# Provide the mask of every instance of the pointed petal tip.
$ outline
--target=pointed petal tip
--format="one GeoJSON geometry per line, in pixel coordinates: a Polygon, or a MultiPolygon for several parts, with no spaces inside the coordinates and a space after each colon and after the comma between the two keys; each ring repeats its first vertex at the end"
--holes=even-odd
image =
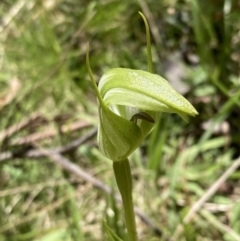
{"type": "Polygon", "coordinates": [[[193,115],[194,118],[196,116],[199,115],[198,111],[194,108],[193,115]]]}

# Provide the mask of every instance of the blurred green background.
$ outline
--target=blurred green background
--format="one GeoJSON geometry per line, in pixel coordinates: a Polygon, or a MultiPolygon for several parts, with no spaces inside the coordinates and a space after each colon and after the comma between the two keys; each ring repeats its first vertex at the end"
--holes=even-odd
{"type": "MultiPolygon", "coordinates": [[[[240,155],[240,0],[131,0],[127,1],[113,0],[17,0],[1,0],[0,5],[0,219],[0,241],[57,241],[108,240],[102,220],[106,221],[111,229],[124,239],[125,235],[125,228],[121,206],[114,197],[92,186],[92,184],[58,165],[48,156],[34,156],[31,151],[65,146],[77,139],[86,136],[98,123],[97,102],[88,75],[85,64],[86,44],[90,43],[90,62],[96,81],[110,68],[119,67],[147,70],[147,58],[145,28],[138,11],[143,12],[148,20],[152,35],[152,46],[155,72],[169,80],[173,87],[186,97],[200,113],[186,124],[176,115],[163,114],[161,119],[152,133],[137,151],[130,157],[132,169],[134,186],[133,192],[134,204],[162,231],[154,232],[153,228],[137,218],[137,224],[140,240],[169,240],[191,207],[240,155]]],[[[187,224],[177,240],[222,240],[226,241],[240,240],[240,169],[234,171],[194,216],[193,220],[187,224]]],[[[94,136],[81,145],[63,154],[67,159],[117,192],[111,162],[100,153],[94,136]]]]}

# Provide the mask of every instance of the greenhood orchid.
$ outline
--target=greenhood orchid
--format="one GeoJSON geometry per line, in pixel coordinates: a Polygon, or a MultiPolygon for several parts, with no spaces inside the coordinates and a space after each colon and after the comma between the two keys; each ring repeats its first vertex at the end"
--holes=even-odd
{"type": "Polygon", "coordinates": [[[97,87],[90,68],[88,52],[87,54],[87,63],[88,69],[99,103],[99,109],[100,121],[98,135],[98,143],[101,151],[109,158],[114,161],[120,161],[125,159],[136,149],[152,130],[161,112],[176,113],[186,121],[188,121],[188,115],[193,116],[199,114],[192,105],[185,98],[172,88],[168,81],[158,75],[146,71],[123,68],[115,68],[110,70],[102,76],[97,87]]]}
{"type": "Polygon", "coordinates": [[[120,68],[116,68],[110,70],[100,78],[99,86],[95,88],[100,106],[99,108],[100,122],[98,136],[98,143],[101,150],[107,157],[114,161],[119,161],[127,158],[141,143],[151,131],[157,121],[160,112],[176,113],[182,117],[185,121],[188,121],[188,115],[193,116],[198,114],[194,107],[182,96],[172,88],[170,84],[166,80],[159,76],[145,71],[120,68]]]}

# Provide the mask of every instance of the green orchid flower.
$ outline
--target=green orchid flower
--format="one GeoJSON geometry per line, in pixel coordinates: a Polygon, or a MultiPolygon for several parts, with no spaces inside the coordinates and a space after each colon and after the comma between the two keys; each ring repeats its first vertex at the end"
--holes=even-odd
{"type": "Polygon", "coordinates": [[[100,106],[99,108],[100,120],[98,135],[98,143],[101,151],[109,158],[114,161],[118,161],[126,159],[141,143],[151,131],[156,123],[161,112],[176,113],[182,117],[186,121],[188,121],[188,115],[193,116],[198,114],[194,107],[181,95],[171,87],[171,85],[163,78],[157,75],[145,71],[122,68],[114,68],[105,73],[100,80],[98,88],[94,82],[96,92],[100,106]]]}
{"type": "MultiPolygon", "coordinates": [[[[152,130],[161,112],[176,113],[186,121],[188,121],[188,115],[193,116],[199,114],[192,105],[169,84],[167,80],[158,75],[146,71],[123,68],[115,68],[110,70],[102,76],[97,87],[90,68],[88,52],[87,54],[87,63],[88,69],[99,103],[99,109],[100,121],[98,135],[98,142],[100,150],[109,158],[114,161],[121,161],[125,159],[136,149],[152,130]]],[[[148,69],[151,70],[152,63],[148,69]]],[[[149,35],[147,27],[147,35],[149,35]]],[[[151,41],[147,41],[149,45],[151,41]]],[[[150,49],[148,45],[148,50],[150,49]]]]}

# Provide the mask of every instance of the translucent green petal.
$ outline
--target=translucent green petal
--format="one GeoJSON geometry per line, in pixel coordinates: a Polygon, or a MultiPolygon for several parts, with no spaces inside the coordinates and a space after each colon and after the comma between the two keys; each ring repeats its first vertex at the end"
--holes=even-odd
{"type": "Polygon", "coordinates": [[[114,161],[120,161],[125,159],[139,146],[142,141],[144,137],[141,130],[138,125],[135,124],[128,120],[124,119],[124,118],[113,113],[110,109],[105,106],[101,105],[100,110],[100,122],[98,136],[98,140],[99,146],[102,152],[109,158],[114,161]]]}
{"type": "Polygon", "coordinates": [[[159,112],[160,111],[177,113],[186,120],[188,115],[194,116],[198,114],[194,107],[182,96],[176,91],[172,87],[166,80],[159,76],[145,71],[128,69],[122,68],[115,68],[110,70],[105,74],[104,74],[100,80],[99,87],[100,94],[107,105],[112,104],[124,105],[129,106],[133,106],[139,109],[159,112]]]}

